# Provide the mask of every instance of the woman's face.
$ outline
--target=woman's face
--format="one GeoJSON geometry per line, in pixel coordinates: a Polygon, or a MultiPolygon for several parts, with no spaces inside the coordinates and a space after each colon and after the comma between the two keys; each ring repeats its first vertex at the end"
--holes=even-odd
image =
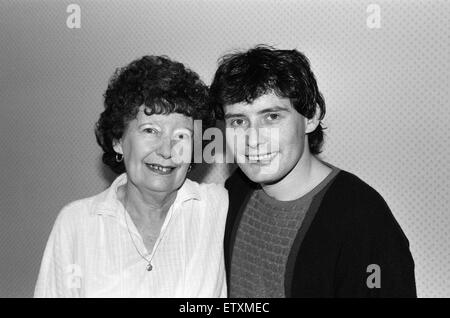
{"type": "Polygon", "coordinates": [[[136,118],[130,121],[127,126],[122,137],[114,146],[114,150],[118,153],[123,154],[124,162],[126,168],[128,181],[142,191],[149,192],[169,193],[178,189],[183,183],[185,179],[192,155],[193,143],[193,119],[182,114],[174,113],[163,115],[154,114],[149,116],[144,113],[144,106],[141,106],[136,118]]]}

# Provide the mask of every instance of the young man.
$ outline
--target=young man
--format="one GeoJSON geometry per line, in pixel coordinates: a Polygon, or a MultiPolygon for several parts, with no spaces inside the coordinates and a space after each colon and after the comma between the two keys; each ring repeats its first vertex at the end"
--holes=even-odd
{"type": "Polygon", "coordinates": [[[211,104],[218,117],[225,120],[228,147],[234,150],[239,168],[225,183],[231,197],[225,237],[225,253],[230,297],[415,297],[414,261],[409,250],[409,242],[382,197],[372,188],[354,175],[318,159],[323,141],[323,128],[321,122],[325,114],[325,105],[306,56],[295,50],[279,50],[266,46],[258,46],[248,51],[223,56],[211,86],[211,104]]]}

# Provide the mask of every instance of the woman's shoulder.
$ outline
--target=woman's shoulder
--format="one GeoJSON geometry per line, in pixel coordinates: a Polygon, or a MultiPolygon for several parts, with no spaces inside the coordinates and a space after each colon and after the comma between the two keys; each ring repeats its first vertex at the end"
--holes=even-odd
{"type": "Polygon", "coordinates": [[[70,223],[79,222],[84,220],[92,215],[99,207],[107,202],[107,198],[108,190],[102,192],[92,196],[72,201],[64,206],[63,207],[58,214],[57,221],[64,223],[70,223]]]}
{"type": "Polygon", "coordinates": [[[214,203],[224,202],[225,199],[228,203],[228,192],[225,188],[223,184],[215,183],[199,183],[190,179],[186,179],[185,183],[188,190],[197,195],[199,199],[214,203]]]}
{"type": "Polygon", "coordinates": [[[228,197],[228,192],[225,188],[223,184],[215,183],[201,183],[188,179],[186,179],[185,184],[186,187],[192,192],[196,193],[201,196],[202,199],[208,199],[212,198],[213,199],[217,197],[228,197]]]}
{"type": "Polygon", "coordinates": [[[187,179],[186,178],[188,188],[193,192],[191,198],[195,197],[197,202],[193,211],[193,215],[200,218],[202,224],[214,224],[215,226],[210,229],[216,228],[222,224],[224,229],[229,203],[228,192],[222,184],[212,183],[200,183],[187,179]]]}

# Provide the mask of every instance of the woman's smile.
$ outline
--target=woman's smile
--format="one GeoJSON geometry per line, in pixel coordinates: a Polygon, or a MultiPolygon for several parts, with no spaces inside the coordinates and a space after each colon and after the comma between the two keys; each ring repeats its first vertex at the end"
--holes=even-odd
{"type": "Polygon", "coordinates": [[[164,165],[146,163],[145,165],[149,168],[149,170],[160,175],[169,175],[178,167],[172,166],[162,166],[164,165]]]}

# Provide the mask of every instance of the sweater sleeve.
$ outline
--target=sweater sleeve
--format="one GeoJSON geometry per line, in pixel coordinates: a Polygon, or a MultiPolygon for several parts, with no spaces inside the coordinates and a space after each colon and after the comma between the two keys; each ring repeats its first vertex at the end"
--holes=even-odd
{"type": "Polygon", "coordinates": [[[358,196],[358,198],[349,209],[347,229],[340,252],[336,268],[336,274],[335,289],[337,297],[416,297],[416,292],[414,270],[414,261],[410,252],[408,240],[383,199],[375,190],[371,189],[365,193],[358,196]]]}

